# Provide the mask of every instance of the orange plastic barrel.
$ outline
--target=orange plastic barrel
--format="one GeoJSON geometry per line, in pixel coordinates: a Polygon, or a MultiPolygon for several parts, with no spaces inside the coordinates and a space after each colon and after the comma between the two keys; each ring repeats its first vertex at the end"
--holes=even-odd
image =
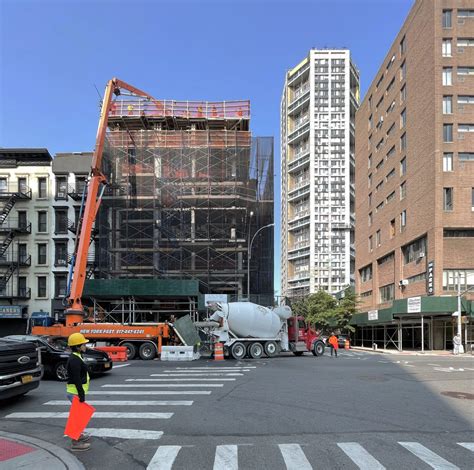
{"type": "Polygon", "coordinates": [[[224,357],[223,344],[218,342],[219,343],[215,343],[214,350],[214,360],[216,361],[220,361],[224,360],[224,357]]]}

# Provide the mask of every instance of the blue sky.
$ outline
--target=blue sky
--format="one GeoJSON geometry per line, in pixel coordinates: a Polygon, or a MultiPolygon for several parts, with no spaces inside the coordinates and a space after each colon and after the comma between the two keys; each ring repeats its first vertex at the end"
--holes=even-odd
{"type": "Polygon", "coordinates": [[[93,149],[98,119],[98,96],[95,86],[102,92],[108,79],[116,76],[161,99],[217,100],[250,99],[252,107],[252,130],[255,135],[275,136],[275,287],[279,290],[279,221],[280,205],[279,106],[285,71],[298,63],[312,47],[349,48],[360,71],[363,96],[415,0],[311,0],[303,1],[239,0],[193,1],[128,0],[77,1],[71,0],[0,0],[0,147],[47,147],[52,154],[63,151],[87,151],[93,149]]]}

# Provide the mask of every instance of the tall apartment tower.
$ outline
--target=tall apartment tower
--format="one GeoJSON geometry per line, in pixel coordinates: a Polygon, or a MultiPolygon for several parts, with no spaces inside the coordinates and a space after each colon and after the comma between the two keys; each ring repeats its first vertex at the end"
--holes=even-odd
{"type": "MultiPolygon", "coordinates": [[[[389,50],[362,103],[356,118],[356,273],[356,290],[361,299],[361,314],[354,318],[359,336],[386,347],[388,337],[399,350],[406,347],[437,349],[450,348],[454,332],[452,313],[457,310],[457,287],[460,282],[462,292],[474,287],[474,6],[473,0],[417,0],[389,50]]],[[[463,315],[471,309],[463,299],[462,307],[463,315]]]]}
{"type": "Polygon", "coordinates": [[[355,116],[359,103],[359,72],[352,61],[349,50],[322,50],[312,49],[306,58],[286,74],[281,103],[282,212],[282,290],[282,295],[291,297],[303,295],[321,290],[334,293],[353,283],[354,261],[354,220],[355,116]]]}

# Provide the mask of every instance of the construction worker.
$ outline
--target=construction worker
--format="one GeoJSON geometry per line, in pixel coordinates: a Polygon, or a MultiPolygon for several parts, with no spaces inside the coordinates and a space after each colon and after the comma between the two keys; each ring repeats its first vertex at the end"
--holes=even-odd
{"type": "MultiPolygon", "coordinates": [[[[88,391],[89,387],[90,378],[88,373],[88,369],[82,357],[82,353],[85,352],[88,341],[81,333],[72,333],[68,339],[68,345],[73,353],[68,358],[67,367],[68,379],[66,388],[68,400],[72,403],[74,397],[78,396],[80,402],[85,402],[85,396],[88,391]]],[[[72,439],[71,446],[71,451],[87,451],[90,447],[90,443],[86,442],[90,439],[90,434],[83,432],[77,441],[72,439]]]]}
{"type": "Polygon", "coordinates": [[[337,359],[338,342],[338,339],[336,335],[335,335],[333,331],[328,339],[328,342],[331,348],[331,356],[333,356],[333,351],[337,359]]]}

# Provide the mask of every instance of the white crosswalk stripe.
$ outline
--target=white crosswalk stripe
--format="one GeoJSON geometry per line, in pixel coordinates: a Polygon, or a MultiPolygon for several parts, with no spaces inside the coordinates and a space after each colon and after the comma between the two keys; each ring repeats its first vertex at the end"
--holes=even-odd
{"type": "Polygon", "coordinates": [[[136,396],[153,395],[210,395],[213,391],[192,390],[194,391],[172,390],[119,390],[121,391],[113,390],[102,390],[98,391],[89,391],[87,395],[130,395],[136,396]]]}
{"type": "Polygon", "coordinates": [[[474,443],[461,442],[457,444],[471,451],[472,452],[474,452],[474,443]]]}
{"type": "Polygon", "coordinates": [[[436,470],[459,470],[459,468],[432,451],[421,444],[416,442],[399,442],[399,444],[409,451],[421,460],[431,467],[436,470]]]}
{"type": "Polygon", "coordinates": [[[151,374],[150,377],[236,377],[245,375],[242,373],[235,373],[231,372],[227,373],[223,373],[217,372],[219,373],[209,372],[204,372],[202,373],[180,373],[176,374],[172,373],[158,374],[151,374]]]}
{"type": "MultiPolygon", "coordinates": [[[[193,401],[185,401],[173,400],[169,401],[151,400],[141,400],[137,401],[123,400],[114,401],[106,400],[108,401],[94,400],[87,400],[87,403],[94,406],[191,406],[193,403],[193,401]]],[[[70,402],[67,400],[52,400],[43,404],[45,405],[58,406],[69,406],[70,402]]]]}
{"type": "Polygon", "coordinates": [[[126,429],[118,428],[120,429],[110,428],[86,428],[86,432],[93,436],[98,437],[105,437],[125,439],[134,439],[153,440],[157,440],[161,438],[163,434],[163,431],[150,431],[146,430],[126,429]]]}
{"type": "MultiPolygon", "coordinates": [[[[104,418],[111,419],[170,419],[174,413],[146,412],[95,412],[93,416],[96,419],[104,418]]],[[[4,418],[11,419],[28,419],[49,418],[54,419],[59,418],[63,419],[69,417],[69,411],[67,412],[17,412],[9,414],[4,418]]]]}
{"type": "Polygon", "coordinates": [[[165,379],[161,378],[157,378],[135,379],[126,379],[126,382],[169,382],[182,381],[180,382],[187,381],[235,381],[235,378],[206,378],[208,377],[202,378],[188,378],[185,377],[181,378],[169,378],[165,379]]]}
{"type": "Polygon", "coordinates": [[[162,371],[165,373],[172,373],[181,375],[185,375],[198,373],[207,374],[213,374],[218,373],[222,374],[224,373],[229,374],[236,373],[253,372],[249,369],[239,369],[235,370],[231,369],[218,369],[216,368],[212,370],[211,369],[207,370],[166,370],[162,371]]]}
{"type": "Polygon", "coordinates": [[[312,466],[307,459],[300,445],[296,444],[281,444],[278,446],[285,462],[287,470],[312,470],[312,466]]]}
{"type": "Polygon", "coordinates": [[[354,442],[346,442],[344,443],[337,443],[338,447],[342,449],[345,454],[362,470],[385,470],[385,467],[368,452],[359,444],[354,442]]]}
{"type": "Polygon", "coordinates": [[[173,370],[225,370],[229,370],[250,369],[256,369],[256,366],[241,366],[243,367],[231,366],[228,367],[224,366],[206,366],[204,367],[177,367],[173,370]]]}
{"type": "Polygon", "coordinates": [[[160,446],[156,451],[153,457],[147,467],[147,470],[171,470],[174,462],[182,446],[160,446]]]}
{"type": "Polygon", "coordinates": [[[134,388],[138,387],[153,388],[159,387],[168,388],[173,388],[171,387],[179,388],[183,388],[206,387],[223,387],[225,384],[196,384],[191,384],[107,384],[102,386],[102,388],[134,388]]]}
{"type": "Polygon", "coordinates": [[[238,470],[238,445],[220,445],[216,447],[215,460],[213,470],[238,470]]]}

